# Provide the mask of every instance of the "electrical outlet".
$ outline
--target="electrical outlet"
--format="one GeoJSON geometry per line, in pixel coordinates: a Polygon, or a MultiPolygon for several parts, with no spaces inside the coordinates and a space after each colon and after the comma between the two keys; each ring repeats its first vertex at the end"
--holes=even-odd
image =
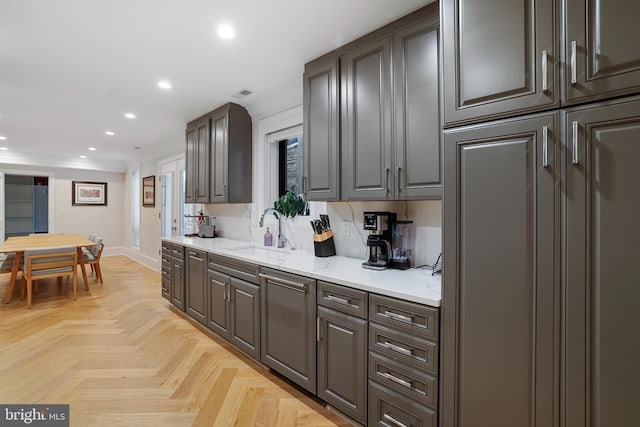
{"type": "Polygon", "coordinates": [[[342,232],[343,236],[349,236],[350,234],[350,222],[348,221],[342,221],[342,232]]]}

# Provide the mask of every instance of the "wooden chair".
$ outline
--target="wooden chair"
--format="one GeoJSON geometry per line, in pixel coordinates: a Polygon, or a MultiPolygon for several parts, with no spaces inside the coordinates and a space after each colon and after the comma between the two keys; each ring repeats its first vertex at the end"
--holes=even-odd
{"type": "MultiPolygon", "coordinates": [[[[77,297],[77,253],[75,247],[64,247],[36,250],[28,250],[24,252],[23,277],[25,281],[27,294],[27,308],[31,308],[33,282],[37,280],[48,278],[58,278],[58,284],[60,285],[62,277],[68,276],[72,276],[73,280],[73,295],[74,301],[77,297]]],[[[20,298],[24,298],[24,288],[20,298]]]]}
{"type": "Polygon", "coordinates": [[[84,261],[85,265],[90,265],[92,271],[96,275],[96,279],[103,285],[103,279],[100,264],[101,255],[105,246],[102,242],[102,238],[98,238],[96,247],[97,251],[95,256],[92,251],[88,250],[83,252],[84,261]]]}

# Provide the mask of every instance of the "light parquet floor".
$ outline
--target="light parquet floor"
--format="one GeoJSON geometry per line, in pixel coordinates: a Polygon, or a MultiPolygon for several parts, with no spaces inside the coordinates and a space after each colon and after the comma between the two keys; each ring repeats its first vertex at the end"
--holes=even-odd
{"type": "MultiPolygon", "coordinates": [[[[316,400],[262,367],[229,346],[220,338],[205,332],[169,308],[170,304],[160,295],[160,274],[123,256],[102,258],[104,285],[99,285],[93,275],[89,275],[90,293],[86,292],[80,282],[78,299],[74,302],[70,294],[59,294],[55,279],[41,282],[30,311],[16,292],[10,304],[0,304],[0,403],[69,403],[71,426],[351,426],[348,422],[325,408],[316,400]]],[[[0,297],[5,295],[9,274],[0,275],[0,297]]]]}

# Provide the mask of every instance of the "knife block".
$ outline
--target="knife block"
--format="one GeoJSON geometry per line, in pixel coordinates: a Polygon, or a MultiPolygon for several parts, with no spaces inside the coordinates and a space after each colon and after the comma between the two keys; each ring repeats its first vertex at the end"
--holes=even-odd
{"type": "Polygon", "coordinates": [[[315,257],[327,257],[336,255],[333,234],[332,230],[327,230],[320,234],[313,234],[315,257]]]}

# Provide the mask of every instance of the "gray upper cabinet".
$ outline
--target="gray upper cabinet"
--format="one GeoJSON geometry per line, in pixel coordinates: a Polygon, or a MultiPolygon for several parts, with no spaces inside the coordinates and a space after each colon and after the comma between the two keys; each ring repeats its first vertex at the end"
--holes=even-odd
{"type": "Polygon", "coordinates": [[[186,176],[185,203],[208,203],[209,199],[209,173],[210,139],[210,121],[208,117],[197,120],[189,124],[186,130],[186,176]]]}
{"type": "Polygon", "coordinates": [[[558,38],[555,0],[487,0],[480,2],[472,0],[442,0],[443,91],[444,121],[447,126],[457,125],[547,109],[559,106],[558,38]]]}
{"type": "Polygon", "coordinates": [[[252,201],[252,129],[251,118],[245,108],[233,103],[229,103],[211,113],[211,143],[212,147],[210,160],[212,169],[210,186],[211,190],[210,203],[248,203],[252,201]]]}
{"type": "Polygon", "coordinates": [[[439,99],[438,20],[436,16],[393,33],[393,48],[394,61],[395,135],[395,181],[395,199],[441,198],[441,155],[439,99]]]}
{"type": "Polygon", "coordinates": [[[565,229],[563,247],[563,351],[562,369],[564,373],[562,404],[563,420],[562,427],[594,427],[603,426],[630,427],[640,425],[640,414],[638,410],[640,374],[640,342],[638,338],[640,289],[637,270],[640,259],[640,227],[637,222],[640,217],[640,169],[637,161],[640,156],[640,97],[620,102],[573,109],[566,113],[566,189],[563,224],[565,229]]]}
{"type": "Polygon", "coordinates": [[[339,129],[339,62],[337,57],[327,63],[314,66],[306,69],[303,79],[304,101],[304,149],[305,177],[304,190],[308,200],[339,200],[340,194],[340,175],[339,152],[340,148],[339,129]]]}
{"type": "Polygon", "coordinates": [[[391,125],[391,36],[369,42],[343,56],[342,113],[344,117],[342,123],[343,139],[343,190],[347,200],[390,199],[393,187],[391,125]]]}
{"type": "Polygon", "coordinates": [[[637,42],[640,38],[640,27],[637,22],[637,18],[640,14],[640,1],[623,1],[565,0],[565,34],[563,58],[567,65],[563,74],[565,91],[563,98],[564,104],[574,104],[638,92],[640,91],[640,50],[637,42]]]}
{"type": "Polygon", "coordinates": [[[185,203],[248,203],[252,201],[252,128],[251,119],[245,108],[233,103],[229,103],[188,124],[186,131],[186,184],[185,203]]]}
{"type": "Polygon", "coordinates": [[[444,272],[442,312],[441,405],[441,424],[448,427],[469,427],[481,425],[496,427],[530,426],[535,427],[552,427],[557,425],[560,290],[558,277],[559,237],[557,231],[560,210],[558,144],[558,112],[467,127],[445,132],[444,249],[444,272]]]}

